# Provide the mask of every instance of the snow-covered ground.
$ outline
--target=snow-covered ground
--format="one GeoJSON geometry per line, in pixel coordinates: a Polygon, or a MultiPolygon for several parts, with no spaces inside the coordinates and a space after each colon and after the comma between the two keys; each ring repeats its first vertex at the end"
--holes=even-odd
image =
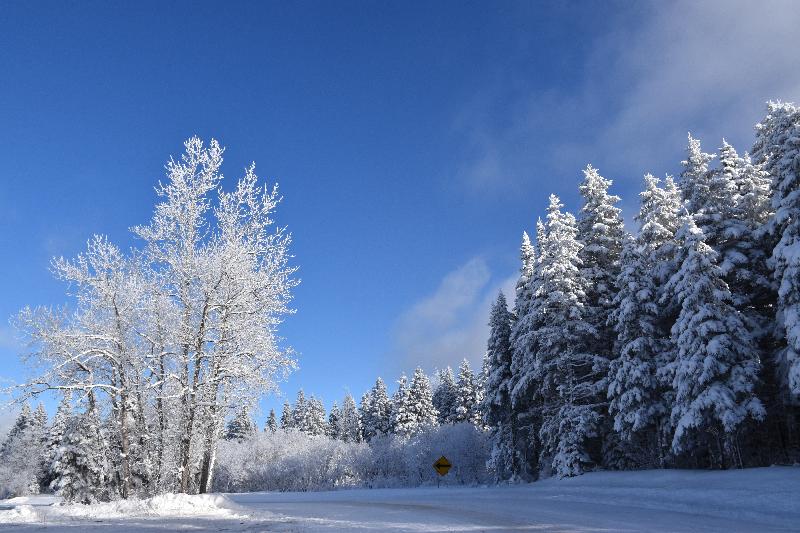
{"type": "Polygon", "coordinates": [[[222,531],[400,531],[431,532],[456,531],[671,531],[721,531],[730,532],[800,531],[800,468],[777,467],[724,472],[680,471],[603,472],[565,480],[552,479],[524,486],[419,488],[296,493],[258,493],[198,496],[166,495],[143,501],[85,506],[58,506],[52,497],[20,498],[0,502],[0,528],[19,530],[159,531],[180,529],[222,531]]]}

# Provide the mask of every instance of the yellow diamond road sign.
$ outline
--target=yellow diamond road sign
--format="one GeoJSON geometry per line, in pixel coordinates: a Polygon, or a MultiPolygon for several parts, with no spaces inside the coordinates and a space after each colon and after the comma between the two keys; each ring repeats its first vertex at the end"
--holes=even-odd
{"type": "Polygon", "coordinates": [[[447,474],[452,466],[452,465],[446,457],[442,456],[433,464],[433,467],[441,477],[447,474]]]}

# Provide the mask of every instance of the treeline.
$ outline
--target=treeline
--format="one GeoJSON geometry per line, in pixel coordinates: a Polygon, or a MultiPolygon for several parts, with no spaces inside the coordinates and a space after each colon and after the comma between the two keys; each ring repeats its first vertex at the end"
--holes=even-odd
{"type": "MultiPolygon", "coordinates": [[[[324,436],[345,442],[369,442],[378,436],[391,435],[410,437],[439,425],[468,423],[478,428],[483,428],[482,408],[484,373],[475,374],[466,358],[459,366],[457,378],[449,366],[436,372],[435,386],[420,367],[415,370],[410,381],[404,374],[398,379],[396,392],[390,397],[383,379],[379,377],[372,388],[363,394],[359,406],[350,394],[345,395],[340,407],[335,401],[328,413],[322,400],[312,395],[307,399],[303,390],[299,390],[294,405],[285,400],[279,421],[273,409],[269,411],[264,431],[293,430],[312,436],[324,436]]],[[[227,440],[248,439],[258,431],[246,407],[241,407],[227,425],[225,435],[227,440]]]]}
{"type": "Polygon", "coordinates": [[[523,233],[521,252],[522,266],[512,310],[501,293],[491,311],[485,414],[492,436],[491,468],[497,480],[532,479],[547,475],[572,476],[594,468],[626,469],[661,467],[728,468],[800,461],[800,121],[800,109],[789,103],[769,103],[767,116],[756,126],[756,140],[750,154],[741,155],[724,140],[717,154],[703,153],[699,140],[690,137],[679,181],[645,176],[635,235],[626,232],[616,196],[608,192],[612,183],[588,165],[579,189],[584,201],[577,217],[565,211],[557,196],[551,196],[546,218],[537,222],[535,242],[523,233]]]}

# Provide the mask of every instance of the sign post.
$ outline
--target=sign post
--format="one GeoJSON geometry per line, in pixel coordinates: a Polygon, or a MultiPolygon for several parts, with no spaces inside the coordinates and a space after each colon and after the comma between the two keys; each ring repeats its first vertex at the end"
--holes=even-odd
{"type": "Polygon", "coordinates": [[[437,478],[437,489],[440,485],[440,478],[446,475],[449,471],[452,465],[449,461],[445,456],[441,456],[433,465],[433,467],[439,475],[439,478],[437,478]]]}

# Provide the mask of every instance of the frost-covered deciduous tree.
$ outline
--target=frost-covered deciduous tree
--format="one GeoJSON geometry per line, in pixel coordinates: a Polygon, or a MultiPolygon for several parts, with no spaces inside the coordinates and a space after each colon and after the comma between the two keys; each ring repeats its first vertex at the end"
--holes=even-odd
{"type": "Polygon", "coordinates": [[[86,252],[71,260],[60,258],[53,261],[55,276],[69,284],[76,305],[73,310],[44,308],[21,311],[18,321],[31,343],[29,358],[44,372],[27,384],[26,393],[35,395],[47,390],[74,391],[108,417],[109,444],[115,449],[111,467],[117,474],[119,496],[162,491],[203,492],[209,488],[216,446],[232,406],[254,401],[256,395],[274,390],[278,381],[294,366],[290,350],[281,347],[277,332],[283,316],[288,313],[295,268],[289,265],[290,235],[282,228],[276,228],[272,217],[280,199],[276,188],[261,187],[251,165],[230,193],[221,189],[222,147],[213,139],[207,146],[197,137],[187,140],[182,158],[168,161],[166,180],[155,189],[161,199],[149,224],[132,229],[144,245],[126,254],[103,237],[90,238],[86,252]]]}

